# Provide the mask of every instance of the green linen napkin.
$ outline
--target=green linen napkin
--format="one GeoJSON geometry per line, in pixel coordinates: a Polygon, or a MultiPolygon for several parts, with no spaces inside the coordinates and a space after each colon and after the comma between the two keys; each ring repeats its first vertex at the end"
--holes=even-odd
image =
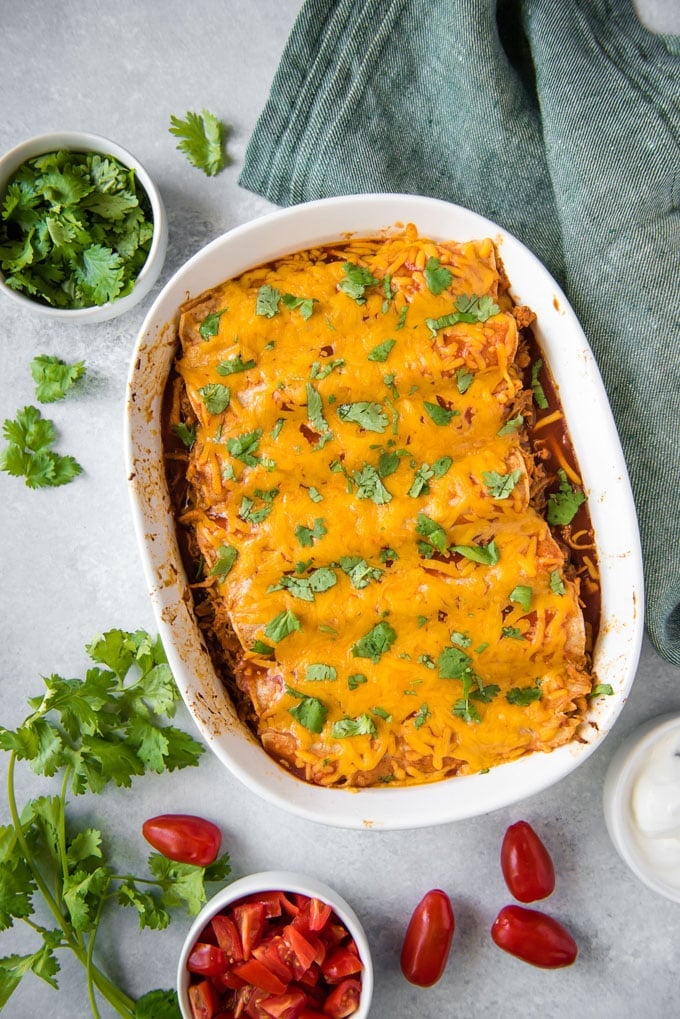
{"type": "Polygon", "coordinates": [[[646,578],[647,628],[660,655],[680,666],[680,47],[678,37],[652,35],[639,22],[629,0],[307,0],[300,12],[248,148],[240,184],[283,206],[338,194],[378,191],[422,193],[446,199],[486,215],[520,238],[541,259],[564,288],[593,347],[613,409],[631,477],[641,529],[646,578]]]}

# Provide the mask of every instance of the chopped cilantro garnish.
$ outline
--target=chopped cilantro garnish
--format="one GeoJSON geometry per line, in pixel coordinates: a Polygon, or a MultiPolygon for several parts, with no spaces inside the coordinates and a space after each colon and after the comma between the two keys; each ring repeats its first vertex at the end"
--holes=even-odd
{"type": "Polygon", "coordinates": [[[607,696],[612,696],[614,692],[612,685],[608,683],[601,683],[594,685],[588,697],[607,696]]]}
{"type": "Polygon", "coordinates": [[[251,650],[255,653],[267,657],[274,654],[274,648],[259,639],[252,644],[251,650]]]}
{"type": "Polygon", "coordinates": [[[510,689],[506,695],[507,701],[511,704],[521,706],[526,706],[540,699],[541,697],[541,681],[537,679],[534,685],[529,687],[514,687],[510,689]]]}
{"type": "Polygon", "coordinates": [[[356,494],[358,499],[370,499],[377,505],[383,505],[387,503],[391,500],[392,496],[382,483],[379,475],[375,468],[368,464],[364,464],[361,469],[353,472],[352,479],[357,486],[357,490],[356,494]]]}
{"type": "Polygon", "coordinates": [[[331,734],[334,738],[340,739],[360,735],[376,735],[377,731],[374,723],[368,714],[363,713],[355,718],[346,717],[333,723],[331,734]]]}
{"type": "Polygon", "coordinates": [[[281,296],[280,292],[269,284],[265,284],[260,287],[257,292],[256,303],[256,315],[272,319],[278,313],[281,296]]]}
{"type": "Polygon", "coordinates": [[[260,462],[260,458],[254,454],[258,448],[260,439],[262,435],[262,429],[258,429],[227,440],[227,449],[232,456],[241,461],[248,466],[255,466],[260,462]]]}
{"type": "Polygon", "coordinates": [[[470,671],[472,660],[468,654],[459,647],[453,646],[444,648],[439,655],[437,662],[440,677],[446,679],[461,679],[466,672],[470,671]]]}
{"type": "Polygon", "coordinates": [[[239,354],[220,362],[216,367],[217,373],[222,376],[243,372],[255,367],[256,363],[252,358],[244,362],[239,354]]]}
{"type": "Polygon", "coordinates": [[[368,682],[367,676],[362,673],[353,673],[348,678],[348,686],[350,690],[353,690],[364,684],[368,682]]]}
{"type": "Polygon", "coordinates": [[[458,631],[451,631],[449,636],[451,643],[463,648],[468,647],[472,644],[472,639],[468,634],[458,631]]]}
{"type": "Polygon", "coordinates": [[[55,356],[45,355],[37,355],[31,362],[31,372],[35,387],[36,399],[42,403],[49,403],[58,401],[64,398],[70,389],[85,373],[85,366],[83,361],[79,361],[73,364],[69,364],[55,356]]]}
{"type": "Polygon", "coordinates": [[[365,291],[368,286],[377,285],[380,281],[366,268],[349,262],[344,264],[345,278],[339,283],[339,289],[345,293],[359,304],[363,304],[366,302],[365,291]]]}
{"type": "Polygon", "coordinates": [[[416,533],[426,538],[430,545],[437,550],[441,552],[446,551],[447,541],[446,532],[439,524],[423,513],[419,513],[417,517],[416,528],[416,533]]]}
{"type": "Polygon", "coordinates": [[[384,720],[388,722],[392,722],[392,715],[383,708],[379,706],[374,706],[372,709],[373,713],[384,720]]]}
{"type": "Polygon", "coordinates": [[[321,362],[314,361],[310,368],[310,378],[319,380],[327,377],[333,371],[344,366],[345,360],[341,358],[333,359],[322,365],[321,362]]]}
{"type": "Polygon", "coordinates": [[[312,547],[315,541],[322,537],[328,532],[323,518],[317,518],[312,528],[307,527],[303,525],[298,525],[295,529],[295,535],[299,543],[304,547],[312,547]]]}
{"type": "Polygon", "coordinates": [[[458,391],[461,395],[467,392],[467,391],[474,380],[474,374],[464,368],[459,368],[456,373],[456,382],[458,391]]]}
{"type": "Polygon", "coordinates": [[[281,298],[282,303],[288,308],[292,310],[297,309],[304,320],[308,320],[311,316],[313,312],[313,306],[318,301],[314,298],[305,298],[297,297],[286,292],[281,298]]]}
{"type": "Polygon", "coordinates": [[[316,663],[307,666],[305,672],[305,680],[311,682],[336,680],[337,676],[337,670],[332,666],[321,663],[316,663]]]}
{"type": "Polygon", "coordinates": [[[376,665],[383,653],[389,650],[396,639],[396,633],[389,623],[384,620],[377,624],[362,637],[357,642],[351,649],[353,656],[371,659],[376,665]]]}
{"type": "Polygon", "coordinates": [[[559,571],[557,569],[550,572],[549,583],[550,589],[553,594],[560,595],[565,595],[565,586],[559,571]]]}
{"type": "Polygon", "coordinates": [[[527,612],[530,610],[532,598],[532,589],[530,586],[522,585],[517,585],[510,593],[509,600],[518,604],[527,612]]]}
{"type": "Polygon", "coordinates": [[[516,627],[510,626],[503,626],[501,632],[502,637],[512,638],[518,640],[524,640],[525,638],[524,634],[516,627]]]}
{"type": "Polygon", "coordinates": [[[183,422],[179,422],[171,427],[172,429],[187,449],[191,449],[196,440],[196,433],[195,428],[188,426],[183,422]]]}
{"type": "Polygon", "coordinates": [[[523,425],[524,421],[523,415],[519,414],[507,420],[503,426],[498,430],[497,435],[501,436],[515,432],[523,425]]]}
{"type": "Polygon", "coordinates": [[[396,343],[396,340],[392,339],[388,339],[371,349],[367,356],[369,361],[380,362],[385,362],[396,343]]]}
{"type": "Polygon", "coordinates": [[[341,568],[348,576],[353,586],[357,589],[363,589],[372,581],[378,581],[381,579],[383,572],[380,568],[370,566],[363,558],[356,556],[344,556],[339,558],[339,564],[341,568]]]}
{"type": "Polygon", "coordinates": [[[451,550],[470,560],[483,565],[493,565],[499,561],[499,552],[496,543],[493,539],[487,545],[452,545],[451,550]]]}
{"type": "Polygon", "coordinates": [[[539,376],[543,366],[543,359],[537,359],[532,366],[531,381],[531,386],[535,403],[541,409],[547,409],[549,405],[542,386],[539,380],[539,376]]]}
{"type": "Polygon", "coordinates": [[[311,501],[317,503],[323,501],[324,497],[315,486],[309,486],[307,494],[311,501]]]}
{"type": "Polygon", "coordinates": [[[297,616],[290,610],[286,609],[281,612],[266,624],[264,631],[266,636],[275,643],[279,642],[289,635],[296,631],[301,629],[301,623],[297,616]]]}
{"type": "Polygon", "coordinates": [[[322,730],[327,717],[327,710],[324,704],[317,698],[307,696],[287,686],[286,690],[289,694],[299,700],[298,704],[289,709],[289,713],[304,727],[318,735],[322,730]]]}
{"type": "Polygon", "coordinates": [[[148,198],[137,181],[134,169],[126,167],[110,155],[62,150],[34,157],[23,163],[9,179],[0,216],[0,264],[8,286],[42,303],[59,308],[75,309],[104,304],[130,293],[149,252],[154,226],[148,198]]]}
{"type": "Polygon", "coordinates": [[[438,403],[434,403],[425,401],[424,406],[433,423],[439,426],[444,426],[448,425],[453,417],[459,415],[459,411],[455,409],[449,409],[442,406],[438,403]]]}
{"type": "Polygon", "coordinates": [[[171,115],[170,133],[180,139],[177,148],[185,154],[191,164],[209,176],[217,175],[228,163],[224,147],[227,130],[225,125],[213,114],[204,108],[200,114],[188,110],[184,120],[171,115]]]}
{"type": "Polygon", "coordinates": [[[450,286],[453,276],[450,270],[445,267],[442,267],[439,259],[435,257],[429,257],[426,263],[424,271],[425,280],[428,288],[432,294],[439,295],[450,286]]]}
{"type": "Polygon", "coordinates": [[[482,474],[485,485],[490,496],[495,499],[502,500],[509,498],[522,475],[521,469],[517,469],[505,474],[494,471],[484,471],[482,474]]]}
{"type": "Polygon", "coordinates": [[[570,485],[565,472],[560,468],[557,473],[560,480],[559,491],[549,494],[547,506],[547,520],[550,525],[565,525],[571,522],[582,504],[586,501],[583,493],[576,490],[570,485]]]}
{"type": "Polygon", "coordinates": [[[307,382],[306,386],[307,396],[307,411],[308,419],[313,430],[321,436],[320,440],[315,448],[320,448],[328,441],[334,437],[325,418],[323,412],[323,402],[321,396],[311,384],[307,382]]]}
{"type": "Polygon", "coordinates": [[[389,423],[388,419],[382,409],[382,405],[376,402],[361,401],[361,402],[339,404],[337,410],[338,416],[342,421],[356,423],[364,430],[380,433],[384,432],[389,423]]]}
{"type": "Polygon", "coordinates": [[[239,553],[237,549],[230,545],[221,545],[218,550],[218,557],[214,565],[211,569],[209,575],[217,577],[222,580],[229,574],[235,563],[239,553]]]}
{"type": "Polygon", "coordinates": [[[207,383],[198,390],[204,405],[210,414],[221,414],[229,406],[230,400],[230,388],[219,383],[207,383]]]}
{"type": "Polygon", "coordinates": [[[427,722],[431,714],[427,704],[423,703],[414,716],[414,727],[419,728],[427,722]]]}
{"type": "Polygon", "coordinates": [[[228,310],[225,308],[220,310],[210,313],[204,317],[199,326],[199,334],[203,340],[207,340],[219,334],[219,327],[221,316],[228,310]]]}
{"type": "Polygon", "coordinates": [[[426,323],[434,336],[442,329],[450,327],[461,322],[469,323],[484,322],[489,318],[499,313],[500,309],[490,297],[485,295],[480,297],[475,296],[459,295],[456,299],[454,312],[436,319],[426,319],[426,323]]]}

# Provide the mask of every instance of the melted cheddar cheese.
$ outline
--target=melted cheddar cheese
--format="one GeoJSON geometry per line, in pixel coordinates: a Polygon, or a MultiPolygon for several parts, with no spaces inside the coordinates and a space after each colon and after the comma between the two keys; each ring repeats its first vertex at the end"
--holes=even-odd
{"type": "Polygon", "coordinates": [[[186,474],[189,495],[179,519],[202,556],[212,628],[264,748],[303,779],[324,785],[414,784],[480,771],[532,751],[547,751],[573,738],[593,682],[586,666],[584,624],[576,584],[565,572],[565,556],[531,497],[534,465],[523,419],[529,402],[517,361],[526,309],[515,309],[492,241],[434,243],[409,225],[401,235],[301,252],[245,273],[187,303],[181,313],[175,424],[191,435],[186,474]]]}

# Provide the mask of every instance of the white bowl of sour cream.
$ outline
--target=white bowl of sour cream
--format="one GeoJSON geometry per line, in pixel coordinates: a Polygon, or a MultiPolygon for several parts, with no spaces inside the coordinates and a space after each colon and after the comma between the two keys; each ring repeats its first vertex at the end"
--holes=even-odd
{"type": "Polygon", "coordinates": [[[652,718],[633,732],[616,751],[608,769],[603,790],[603,802],[605,821],[611,839],[620,856],[638,878],[653,890],[671,900],[680,902],[680,712],[652,718]]]}

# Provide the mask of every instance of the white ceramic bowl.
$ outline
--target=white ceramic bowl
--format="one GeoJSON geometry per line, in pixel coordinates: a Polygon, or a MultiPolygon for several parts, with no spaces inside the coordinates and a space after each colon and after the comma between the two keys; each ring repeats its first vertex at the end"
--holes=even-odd
{"type": "Polygon", "coordinates": [[[189,975],[187,960],[194,944],[211,918],[239,900],[254,893],[268,891],[280,891],[303,894],[309,897],[317,898],[331,906],[333,910],[354,940],[364,967],[361,976],[362,990],[359,1009],[353,1013],[352,1019],[368,1019],[374,984],[372,959],[369,944],[361,922],[352,908],[341,896],[325,883],[312,877],[285,871],[266,871],[247,876],[232,882],[210,899],[194,920],[185,939],[178,963],[177,978],[178,996],[183,1019],[193,1019],[188,997],[189,975]]]}
{"type": "Polygon", "coordinates": [[[312,820],[339,827],[393,829],[433,825],[480,814],[519,801],[564,777],[588,757],[607,735],[624,704],[637,667],[643,630],[643,583],[638,528],[628,476],[608,402],[592,352],[564,294],[536,257],[498,225],[455,205],[425,197],[397,195],[364,195],[328,199],[278,211],[224,234],[192,257],[162,290],[142,326],[129,377],[127,407],[127,464],[133,510],[142,556],[161,635],[180,690],[204,738],[223,763],[253,791],[279,807],[312,820]],[[366,237],[409,223],[414,222],[421,233],[443,239],[461,240],[491,236],[497,243],[517,301],[530,306],[538,316],[536,334],[557,383],[586,488],[598,549],[602,583],[601,627],[594,654],[594,670],[599,682],[611,684],[614,696],[595,697],[577,739],[549,754],[532,754],[479,775],[458,777],[433,784],[402,788],[370,788],[356,791],[315,787],[292,776],[272,760],[239,721],[212,664],[191,609],[192,600],[179,555],[163,464],[160,413],[163,388],[175,353],[178,309],[183,301],[251,267],[293,251],[337,240],[352,232],[366,237]]]}
{"type": "Polygon", "coordinates": [[[64,131],[45,134],[33,137],[16,146],[0,158],[0,205],[2,204],[9,180],[24,162],[40,155],[61,150],[80,152],[93,152],[114,157],[126,167],[135,169],[136,177],[149,199],[153,217],[154,231],[148,256],[130,293],[114,301],[85,308],[69,309],[56,308],[38,301],[7,286],[0,269],[0,291],[28,311],[50,318],[80,323],[97,323],[119,316],[133,307],[147,295],[157,280],[165,259],[168,235],[167,219],[160,193],[151,176],[132,154],[113,141],[92,133],[64,131]]]}
{"type": "MultiPolygon", "coordinates": [[[[636,787],[644,769],[650,765],[651,755],[663,748],[669,738],[675,748],[680,749],[680,714],[676,712],[652,718],[635,730],[617,749],[609,765],[603,789],[603,806],[606,825],[611,839],[620,856],[639,880],[658,893],[676,902],[680,902],[680,835],[670,840],[647,837],[641,829],[635,811],[636,787]]],[[[663,795],[663,788],[656,791],[663,795]]]]}

